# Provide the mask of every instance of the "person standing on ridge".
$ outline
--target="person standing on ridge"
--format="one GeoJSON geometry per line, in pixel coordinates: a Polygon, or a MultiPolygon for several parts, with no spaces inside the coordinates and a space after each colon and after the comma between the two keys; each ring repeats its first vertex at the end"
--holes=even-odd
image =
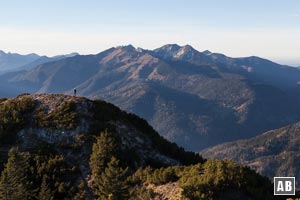
{"type": "Polygon", "coordinates": [[[76,96],[77,91],[75,87],[74,90],[74,96],[76,96]]]}

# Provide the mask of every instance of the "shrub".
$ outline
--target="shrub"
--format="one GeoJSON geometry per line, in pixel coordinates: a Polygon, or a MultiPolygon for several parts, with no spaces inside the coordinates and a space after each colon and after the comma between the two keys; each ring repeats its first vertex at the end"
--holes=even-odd
{"type": "Polygon", "coordinates": [[[46,109],[42,107],[36,110],[34,117],[34,122],[35,126],[40,127],[44,127],[56,129],[66,129],[70,130],[75,129],[78,124],[79,120],[78,118],[78,114],[76,110],[76,103],[72,101],[66,101],[61,104],[61,105],[51,112],[47,114],[46,109]]]}
{"type": "Polygon", "coordinates": [[[5,143],[10,143],[14,141],[15,135],[18,131],[26,126],[27,126],[30,121],[30,116],[34,109],[36,105],[34,101],[29,97],[25,96],[23,96],[19,98],[11,99],[7,100],[0,104],[0,141],[2,144],[5,143]]]}

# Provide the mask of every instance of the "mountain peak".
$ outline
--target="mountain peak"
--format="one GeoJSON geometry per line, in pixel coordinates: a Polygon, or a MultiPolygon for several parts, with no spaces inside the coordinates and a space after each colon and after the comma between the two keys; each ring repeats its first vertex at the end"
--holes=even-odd
{"type": "Polygon", "coordinates": [[[26,56],[39,57],[41,57],[39,55],[34,53],[29,53],[31,54],[27,54],[26,56]]]}
{"type": "Polygon", "coordinates": [[[73,57],[79,55],[80,55],[80,54],[76,52],[71,52],[73,53],[65,54],[65,57],[73,57]]]}
{"type": "Polygon", "coordinates": [[[119,49],[121,49],[127,51],[136,51],[136,49],[133,45],[129,44],[130,45],[120,46],[116,47],[119,49]]]}
{"type": "Polygon", "coordinates": [[[53,56],[52,58],[56,59],[57,58],[68,58],[73,57],[79,55],[80,55],[80,54],[76,52],[72,52],[72,53],[60,55],[53,56]]]}
{"type": "Polygon", "coordinates": [[[212,54],[212,52],[208,50],[206,50],[202,52],[203,54],[208,55],[212,54]]]}
{"type": "Polygon", "coordinates": [[[165,45],[161,47],[154,50],[155,53],[159,56],[165,58],[172,58],[176,57],[177,54],[179,50],[183,48],[183,47],[180,46],[176,44],[168,44],[166,45],[165,45]]]}
{"type": "Polygon", "coordinates": [[[157,49],[158,51],[159,49],[164,50],[170,52],[171,52],[177,51],[182,47],[177,44],[168,44],[166,45],[165,45],[157,49]]]}
{"type": "Polygon", "coordinates": [[[182,48],[186,49],[195,50],[192,46],[187,44],[188,45],[184,45],[182,48]]]}
{"type": "Polygon", "coordinates": [[[193,48],[193,47],[189,45],[184,45],[186,46],[181,47],[174,56],[174,57],[179,58],[177,57],[181,57],[185,55],[191,55],[197,52],[199,52],[193,48]]]}
{"type": "Polygon", "coordinates": [[[201,54],[200,52],[195,49],[190,45],[180,46],[176,44],[168,44],[154,50],[155,53],[164,58],[171,58],[180,59],[182,58],[187,59],[191,58],[195,55],[197,55],[201,54]]]}

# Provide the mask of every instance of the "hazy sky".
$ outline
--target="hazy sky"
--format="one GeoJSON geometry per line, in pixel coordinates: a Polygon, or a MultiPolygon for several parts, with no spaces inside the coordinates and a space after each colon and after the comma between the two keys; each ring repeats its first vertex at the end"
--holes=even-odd
{"type": "Polygon", "coordinates": [[[106,0],[25,0],[0,0],[0,50],[22,53],[28,53],[35,52],[39,54],[53,55],[74,52],[78,52],[82,54],[94,54],[110,47],[129,44],[148,49],[153,49],[168,43],[189,44],[201,51],[206,50],[223,53],[229,56],[235,57],[255,55],[271,59],[278,62],[296,65],[300,65],[300,0],[151,0],[147,1],[139,0],[106,0]]]}

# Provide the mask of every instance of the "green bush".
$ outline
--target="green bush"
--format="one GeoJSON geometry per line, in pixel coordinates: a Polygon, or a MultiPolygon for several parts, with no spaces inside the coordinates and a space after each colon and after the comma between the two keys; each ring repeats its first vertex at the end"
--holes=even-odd
{"type": "Polygon", "coordinates": [[[217,161],[215,160],[209,160],[202,165],[198,165],[190,166],[181,177],[179,181],[180,184],[183,189],[183,195],[193,200],[203,199],[216,199],[224,193],[224,192],[232,190],[235,191],[239,191],[246,195],[255,199],[273,199],[272,190],[272,186],[269,180],[259,175],[251,169],[247,168],[228,160],[217,161]]]}
{"type": "Polygon", "coordinates": [[[228,160],[219,161],[215,160],[207,160],[204,164],[200,164],[185,166],[177,166],[154,169],[150,167],[147,167],[143,169],[138,169],[130,178],[130,182],[132,186],[140,185],[141,186],[147,183],[158,185],[162,185],[171,182],[178,182],[183,191],[182,192],[182,197],[194,200],[213,200],[218,199],[223,195],[229,192],[237,193],[244,197],[250,197],[251,199],[264,200],[273,199],[272,190],[272,184],[268,179],[261,176],[254,171],[228,160]]]}
{"type": "Polygon", "coordinates": [[[0,143],[4,144],[11,143],[14,141],[15,135],[17,132],[29,124],[30,120],[30,116],[34,109],[36,105],[35,101],[31,99],[32,98],[25,96],[21,97],[4,101],[0,104],[0,143]]]}
{"type": "Polygon", "coordinates": [[[65,101],[59,106],[54,110],[49,113],[46,113],[46,108],[40,107],[40,108],[36,110],[34,117],[34,123],[36,127],[50,128],[57,129],[66,129],[70,130],[75,129],[79,122],[79,119],[78,114],[76,110],[76,103],[72,101],[65,101]]]}

